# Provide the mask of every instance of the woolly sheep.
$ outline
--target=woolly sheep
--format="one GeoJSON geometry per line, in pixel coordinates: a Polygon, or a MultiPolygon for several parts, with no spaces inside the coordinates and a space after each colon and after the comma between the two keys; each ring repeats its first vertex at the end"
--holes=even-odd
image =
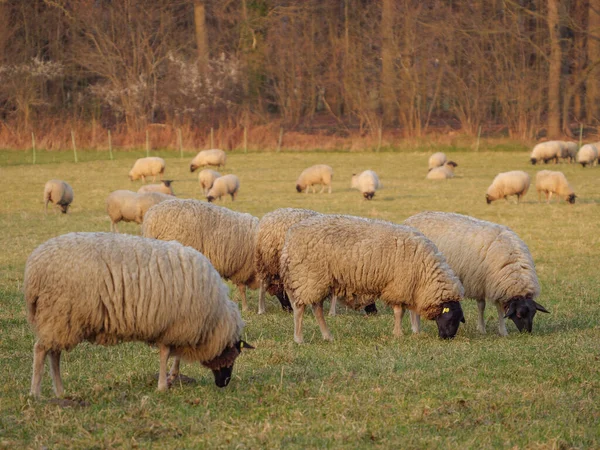
{"type": "Polygon", "coordinates": [[[534,148],[530,156],[530,162],[534,165],[538,162],[542,161],[547,164],[549,161],[553,160],[557,163],[562,150],[562,141],[548,141],[537,144],[534,148]]]}
{"type": "Polygon", "coordinates": [[[431,170],[437,167],[443,166],[446,162],[447,158],[445,154],[441,152],[437,152],[430,156],[429,160],[428,161],[428,166],[429,170],[431,170]]]}
{"type": "Polygon", "coordinates": [[[486,195],[486,201],[489,204],[496,200],[503,198],[506,200],[509,195],[517,195],[517,204],[520,200],[527,192],[530,185],[530,177],[525,171],[511,171],[509,172],[499,173],[494,179],[492,183],[488,188],[486,195]]]}
{"type": "Polygon", "coordinates": [[[258,287],[253,259],[255,247],[255,241],[259,220],[249,214],[236,212],[226,208],[195,200],[171,200],[159,204],[149,210],[144,219],[142,230],[143,236],[163,240],[176,240],[199,251],[206,256],[220,274],[237,286],[242,298],[242,309],[247,311],[246,286],[254,289],[258,287]]]}
{"type": "Polygon", "coordinates": [[[427,179],[436,180],[448,179],[454,177],[454,168],[459,165],[453,161],[446,161],[442,166],[431,169],[428,173],[426,177],[427,179]]]}
{"type": "Polygon", "coordinates": [[[157,192],[173,196],[175,195],[171,185],[174,180],[162,180],[161,184],[152,184],[143,186],[138,189],[137,193],[142,193],[157,192]]]}
{"type": "Polygon", "coordinates": [[[210,169],[205,169],[200,171],[198,175],[198,180],[203,193],[205,196],[213,185],[214,181],[222,175],[220,173],[210,169]]]}
{"type": "Polygon", "coordinates": [[[230,174],[228,175],[222,176],[215,179],[212,186],[208,192],[206,196],[208,202],[212,202],[216,199],[220,199],[223,195],[231,195],[232,201],[234,201],[237,195],[239,189],[240,183],[239,179],[236,175],[230,174]]]}
{"type": "Polygon", "coordinates": [[[154,192],[138,194],[132,191],[124,190],[118,190],[113,192],[106,198],[106,204],[107,212],[111,220],[111,231],[118,232],[117,223],[121,221],[130,222],[134,222],[141,224],[147,211],[153,206],[163,201],[174,198],[172,196],[160,193],[154,192]]]}
{"type": "Polygon", "coordinates": [[[193,172],[200,167],[205,166],[225,166],[226,160],[226,153],[222,150],[218,149],[202,150],[194,157],[190,165],[190,171],[193,172]]]}
{"type": "Polygon", "coordinates": [[[129,173],[129,177],[132,182],[141,178],[143,183],[145,183],[145,177],[153,176],[152,182],[156,181],[156,177],[158,174],[162,178],[166,165],[164,159],[157,157],[147,157],[137,159],[129,173]]]}
{"type": "Polygon", "coordinates": [[[540,293],[540,287],[532,257],[525,243],[508,227],[458,214],[439,212],[423,212],[408,218],[404,224],[417,229],[430,239],[444,255],[449,265],[462,282],[465,290],[465,297],[475,299],[479,309],[478,330],[485,334],[484,308],[486,300],[496,306],[498,313],[498,328],[501,335],[506,337],[507,333],[504,319],[508,317],[514,322],[519,330],[532,331],[533,318],[537,311],[548,312],[544,307],[535,302],[540,293]]]}
{"type": "Polygon", "coordinates": [[[72,188],[68,183],[62,180],[53,179],[46,182],[44,189],[45,212],[47,215],[48,205],[49,201],[59,207],[62,213],[66,214],[70,205],[73,201],[74,195],[72,188]]]}
{"type": "Polygon", "coordinates": [[[590,166],[595,165],[598,159],[599,155],[598,149],[596,145],[592,144],[587,144],[582,146],[577,154],[577,163],[581,164],[584,169],[588,163],[590,166]]]}
{"type": "Polygon", "coordinates": [[[576,156],[578,151],[578,145],[576,142],[566,141],[560,141],[561,145],[561,151],[559,155],[560,158],[566,160],[570,163],[574,162],[576,160],[576,156]]]}
{"type": "Polygon", "coordinates": [[[352,216],[324,215],[306,219],[292,226],[287,233],[280,261],[280,273],[287,293],[294,308],[294,342],[303,343],[302,322],[305,305],[312,305],[324,340],[332,340],[323,315],[323,299],[330,294],[345,297],[346,301],[354,306],[361,301],[372,302],[372,298],[377,297],[393,307],[395,317],[394,336],[401,336],[400,319],[403,306],[437,322],[440,338],[451,338],[456,334],[460,321],[464,321],[462,310],[459,303],[463,295],[463,287],[433,243],[420,233],[408,227],[378,220],[371,220],[352,216]]]}
{"type": "Polygon", "coordinates": [[[378,175],[374,171],[370,170],[366,170],[358,174],[353,174],[351,181],[351,188],[359,190],[362,194],[365,199],[371,200],[375,194],[376,190],[380,188],[380,183],[378,175]]]}
{"type": "Polygon", "coordinates": [[[549,204],[553,193],[556,193],[559,197],[559,202],[561,197],[566,201],[571,204],[575,203],[576,196],[572,188],[568,182],[565,176],[562,172],[556,171],[542,170],[536,174],[536,189],[538,193],[538,201],[541,201],[541,194],[543,191],[549,204]]]}
{"type": "Polygon", "coordinates": [[[331,184],[333,176],[333,170],[330,166],[323,164],[318,164],[305,169],[300,175],[296,182],[296,189],[299,193],[305,190],[307,194],[311,186],[314,194],[316,191],[314,184],[321,184],[322,186],[320,193],[322,193],[327,185],[328,189],[328,193],[331,194],[331,184]]]}
{"type": "Polygon", "coordinates": [[[64,391],[60,371],[61,352],[70,350],[84,340],[105,346],[127,341],[139,341],[158,346],[160,354],[158,389],[163,392],[168,388],[167,371],[168,357],[175,356],[175,362],[169,378],[177,377],[180,358],[198,362],[212,370],[217,387],[225,387],[230,381],[234,362],[244,344],[240,337],[244,326],[237,305],[229,300],[227,287],[206,258],[198,252],[175,242],[162,242],[129,235],[117,235],[110,233],[70,233],[49,240],[35,249],[26,262],[24,288],[29,321],[35,334],[31,395],[40,397],[45,357],[49,356],[55,396],[62,396],[64,391]]]}

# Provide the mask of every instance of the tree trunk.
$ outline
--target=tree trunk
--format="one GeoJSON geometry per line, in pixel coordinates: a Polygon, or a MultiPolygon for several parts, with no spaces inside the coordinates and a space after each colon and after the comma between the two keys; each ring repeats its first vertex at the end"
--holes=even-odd
{"type": "Polygon", "coordinates": [[[550,52],[548,82],[548,137],[555,138],[560,135],[560,91],[561,69],[561,55],[558,8],[558,0],[547,0],[548,8],[547,22],[549,30],[550,44],[550,52]]]}
{"type": "MultiPolygon", "coordinates": [[[[600,59],[600,0],[589,0],[588,25],[587,48],[587,58],[588,64],[592,64],[600,59]]],[[[598,115],[598,103],[600,100],[600,67],[595,67],[587,78],[586,91],[586,121],[591,124],[598,115]]]]}
{"type": "Polygon", "coordinates": [[[194,5],[194,13],[195,31],[198,56],[198,62],[201,69],[205,69],[208,62],[209,55],[208,46],[208,38],[206,25],[205,6],[203,0],[195,0],[194,5]]]}
{"type": "Polygon", "coordinates": [[[389,125],[394,124],[396,120],[395,76],[394,65],[393,25],[394,23],[394,0],[383,0],[381,24],[382,50],[381,48],[382,64],[381,87],[380,95],[383,112],[383,122],[389,125]]]}

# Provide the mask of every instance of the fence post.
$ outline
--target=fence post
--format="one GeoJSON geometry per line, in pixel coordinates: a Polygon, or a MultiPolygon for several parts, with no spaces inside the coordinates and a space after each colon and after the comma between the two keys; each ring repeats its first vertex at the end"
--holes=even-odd
{"type": "Polygon", "coordinates": [[[75,139],[75,135],[73,130],[71,130],[72,145],[74,154],[74,160],[76,164],[78,161],[77,151],[75,139]]]}
{"type": "Polygon", "coordinates": [[[113,160],[112,144],[111,137],[111,132],[112,131],[108,130],[108,136],[109,154],[110,160],[113,160]]]}
{"type": "Polygon", "coordinates": [[[281,148],[284,131],[283,127],[280,127],[279,140],[278,138],[277,152],[280,152],[281,148]]]}
{"type": "Polygon", "coordinates": [[[180,155],[180,159],[183,159],[183,155],[182,138],[182,133],[180,128],[178,128],[177,131],[178,140],[178,144],[180,155]]]}
{"type": "Polygon", "coordinates": [[[247,153],[247,128],[248,127],[244,126],[244,153],[247,153]]]}
{"type": "Polygon", "coordinates": [[[146,130],[146,157],[150,156],[149,155],[150,148],[149,143],[149,132],[147,128],[146,130]]]}
{"type": "Polygon", "coordinates": [[[579,147],[583,146],[582,145],[582,135],[583,129],[583,125],[581,122],[580,126],[579,139],[579,147]]]}
{"type": "Polygon", "coordinates": [[[474,151],[478,152],[479,150],[480,137],[482,129],[482,125],[480,125],[478,131],[478,133],[476,145],[476,150],[474,151]]]}
{"type": "Polygon", "coordinates": [[[379,152],[381,146],[382,140],[382,127],[379,127],[378,132],[378,145],[376,151],[377,152],[379,152]]]}
{"type": "Polygon", "coordinates": [[[210,148],[212,149],[216,148],[214,146],[214,131],[213,127],[211,127],[210,132],[210,148]]]}
{"type": "Polygon", "coordinates": [[[32,133],[32,143],[33,157],[32,162],[34,166],[36,163],[36,149],[35,136],[33,131],[32,133]]]}

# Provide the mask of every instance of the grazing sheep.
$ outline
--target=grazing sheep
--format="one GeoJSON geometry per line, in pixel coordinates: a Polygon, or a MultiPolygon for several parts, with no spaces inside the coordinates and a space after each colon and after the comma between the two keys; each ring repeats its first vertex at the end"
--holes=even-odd
{"type": "Polygon", "coordinates": [[[576,142],[566,141],[560,141],[561,145],[561,151],[559,155],[560,158],[566,160],[570,163],[574,162],[576,160],[576,156],[578,151],[578,145],[576,142]]]}
{"type": "Polygon", "coordinates": [[[159,391],[168,389],[167,364],[170,355],[176,358],[170,377],[178,376],[179,358],[197,361],[213,371],[216,386],[225,387],[230,381],[234,362],[244,344],[240,339],[244,324],[236,304],[229,300],[227,287],[206,258],[198,252],[175,242],[162,242],[139,237],[106,233],[70,233],[49,240],[35,249],[26,261],[24,289],[29,321],[36,336],[31,393],[36,398],[40,396],[45,357],[49,356],[55,396],[62,396],[64,391],[60,371],[61,352],[70,350],[83,341],[104,345],[112,345],[128,341],[139,341],[158,346],[160,352],[159,391]]]}
{"type": "Polygon", "coordinates": [[[159,175],[161,179],[166,165],[164,159],[157,157],[147,157],[137,159],[129,173],[129,177],[131,181],[142,179],[143,183],[145,183],[145,177],[153,176],[152,182],[156,181],[156,176],[159,175]]]}
{"type": "Polygon", "coordinates": [[[294,310],[294,342],[303,343],[302,322],[305,305],[312,305],[324,340],[332,340],[323,315],[323,300],[330,294],[345,297],[347,303],[355,307],[362,302],[371,302],[375,296],[393,307],[395,317],[394,336],[401,335],[400,320],[403,306],[437,322],[440,338],[452,338],[456,334],[460,321],[464,321],[462,310],[459,303],[463,295],[463,287],[433,243],[411,228],[382,221],[349,216],[323,215],[306,219],[292,226],[287,233],[280,261],[280,274],[294,310]]]}
{"type": "Polygon", "coordinates": [[[157,192],[173,196],[175,195],[173,190],[171,186],[173,180],[162,180],[161,184],[155,184],[147,185],[140,187],[137,192],[140,193],[144,193],[157,192]]]}
{"type": "Polygon", "coordinates": [[[428,161],[428,165],[429,171],[437,167],[443,166],[446,162],[447,158],[445,154],[441,152],[437,152],[430,156],[429,160],[428,161]]]}
{"type": "Polygon", "coordinates": [[[214,181],[222,175],[220,173],[210,169],[205,169],[200,171],[198,175],[198,180],[201,188],[204,195],[206,195],[213,185],[214,181]]]}
{"type": "Polygon", "coordinates": [[[592,144],[587,144],[582,146],[577,154],[577,163],[581,164],[584,169],[588,163],[590,166],[595,165],[598,159],[599,155],[598,149],[596,145],[592,144]]]}
{"type": "Polygon", "coordinates": [[[454,177],[454,168],[459,165],[453,161],[447,161],[442,166],[431,169],[428,173],[426,177],[427,179],[436,180],[448,179],[454,177]]]}
{"type": "Polygon", "coordinates": [[[508,227],[458,214],[439,212],[423,212],[408,218],[404,224],[417,229],[430,239],[444,255],[449,265],[463,284],[466,298],[471,298],[477,301],[479,313],[478,322],[478,330],[485,334],[484,308],[486,300],[496,305],[498,313],[498,327],[500,335],[506,336],[507,332],[504,318],[510,318],[520,331],[532,331],[533,319],[537,311],[549,312],[535,301],[541,291],[532,257],[525,243],[508,227]]]}
{"type": "Polygon", "coordinates": [[[362,194],[365,199],[371,200],[375,194],[376,190],[381,187],[378,175],[374,171],[370,170],[366,170],[358,174],[353,174],[351,181],[351,188],[359,190],[362,194]]]}
{"type": "Polygon", "coordinates": [[[118,232],[117,223],[121,221],[130,222],[134,222],[141,224],[147,211],[153,206],[163,201],[174,198],[172,196],[156,192],[144,193],[141,194],[126,190],[118,190],[113,192],[106,198],[106,204],[107,212],[111,220],[111,231],[118,232]]]}
{"type": "Polygon", "coordinates": [[[44,189],[45,212],[47,215],[48,205],[49,201],[59,207],[62,213],[66,214],[70,205],[73,201],[74,195],[72,188],[69,184],[61,180],[53,179],[46,182],[44,189]]]}
{"type": "Polygon", "coordinates": [[[193,172],[200,167],[205,166],[225,166],[226,160],[226,153],[222,150],[218,149],[202,150],[194,157],[190,165],[190,171],[193,172]]]}
{"type": "Polygon", "coordinates": [[[538,201],[541,201],[541,193],[544,192],[546,197],[547,203],[549,204],[553,193],[556,193],[559,197],[559,202],[561,197],[571,204],[575,203],[576,196],[572,188],[568,182],[565,176],[562,172],[556,171],[542,170],[536,174],[536,189],[538,193],[538,201]]]}
{"type": "Polygon", "coordinates": [[[492,183],[488,188],[486,195],[487,204],[489,204],[496,200],[503,198],[506,200],[509,195],[517,195],[517,205],[520,200],[528,191],[530,184],[530,177],[525,171],[511,171],[509,172],[499,173],[494,179],[492,183]]]}
{"type": "Polygon", "coordinates": [[[530,162],[534,165],[538,162],[542,161],[547,164],[549,161],[554,160],[556,164],[560,155],[562,151],[562,141],[548,141],[537,144],[534,148],[530,156],[530,162]]]}
{"type": "Polygon", "coordinates": [[[142,229],[143,236],[163,240],[176,240],[199,251],[207,257],[221,276],[232,281],[237,286],[242,298],[242,309],[247,311],[246,286],[254,289],[258,287],[254,262],[255,242],[259,219],[248,214],[236,212],[226,208],[195,200],[174,200],[161,203],[150,209],[146,215],[142,229]]]}
{"type": "Polygon", "coordinates": [[[237,195],[239,189],[240,183],[239,178],[232,174],[222,176],[215,179],[212,186],[207,194],[207,201],[210,202],[220,198],[225,195],[231,195],[232,201],[234,201],[237,195]]]}
{"type": "Polygon", "coordinates": [[[333,170],[330,166],[323,164],[318,164],[305,169],[300,175],[296,183],[296,189],[299,193],[305,190],[307,194],[311,186],[314,194],[316,191],[314,184],[321,184],[322,186],[320,193],[322,193],[327,185],[328,189],[328,193],[331,194],[331,184],[333,176],[333,170]]]}

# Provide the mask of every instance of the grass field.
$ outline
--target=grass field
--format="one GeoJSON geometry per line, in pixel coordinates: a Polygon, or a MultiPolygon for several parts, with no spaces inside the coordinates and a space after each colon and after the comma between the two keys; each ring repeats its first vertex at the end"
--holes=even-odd
{"type": "MultiPolygon", "coordinates": [[[[54,401],[48,369],[44,375],[42,401],[28,398],[34,337],[26,321],[22,289],[24,264],[31,250],[51,237],[73,231],[109,231],[110,225],[103,203],[111,190],[140,188],[126,176],[138,153],[120,153],[116,161],[103,161],[82,151],[76,165],[70,152],[39,155],[37,166],[16,152],[0,152],[2,192],[0,217],[0,365],[4,377],[0,387],[0,448],[152,448],[507,448],[600,448],[600,169],[563,164],[556,168],[564,172],[579,196],[576,205],[539,203],[533,186],[521,204],[500,201],[488,206],[483,195],[497,172],[521,169],[533,176],[541,167],[528,165],[528,152],[485,152],[453,152],[450,157],[459,163],[455,179],[442,182],[426,181],[427,152],[230,154],[225,172],[238,174],[242,183],[238,201],[222,200],[219,204],[260,217],[278,207],[304,207],[327,213],[345,213],[399,222],[422,210],[453,211],[508,225],[530,246],[543,290],[539,300],[552,314],[537,314],[532,335],[519,334],[511,321],[507,338],[498,337],[495,307],[486,309],[487,336],[476,332],[476,302],[464,300],[466,323],[452,342],[439,341],[434,322],[425,323],[421,334],[412,336],[406,320],[403,339],[392,338],[393,313],[381,304],[375,318],[341,308],[337,317],[326,318],[336,341],[324,343],[311,313],[304,322],[305,345],[293,344],[293,317],[281,311],[275,299],[268,299],[268,315],[256,315],[257,291],[249,292],[251,312],[245,313],[245,339],[257,347],[238,359],[231,384],[221,391],[214,384],[211,372],[197,365],[184,364],[181,371],[198,383],[173,387],[166,395],[157,393],[158,350],[140,343],[104,347],[82,344],[62,357],[63,379],[69,402],[54,401]],[[296,194],[293,183],[302,169],[316,163],[329,163],[335,172],[332,195],[296,194]],[[75,199],[70,214],[43,213],[43,184],[52,177],[66,180],[74,187],[75,199]],[[349,187],[351,173],[368,168],[377,171],[385,187],[369,203],[349,187]]],[[[190,153],[182,160],[175,153],[167,158],[167,178],[174,178],[173,188],[180,197],[201,198],[196,175],[189,172],[190,153]]],[[[137,224],[121,224],[121,232],[140,234],[137,224]]]]}

